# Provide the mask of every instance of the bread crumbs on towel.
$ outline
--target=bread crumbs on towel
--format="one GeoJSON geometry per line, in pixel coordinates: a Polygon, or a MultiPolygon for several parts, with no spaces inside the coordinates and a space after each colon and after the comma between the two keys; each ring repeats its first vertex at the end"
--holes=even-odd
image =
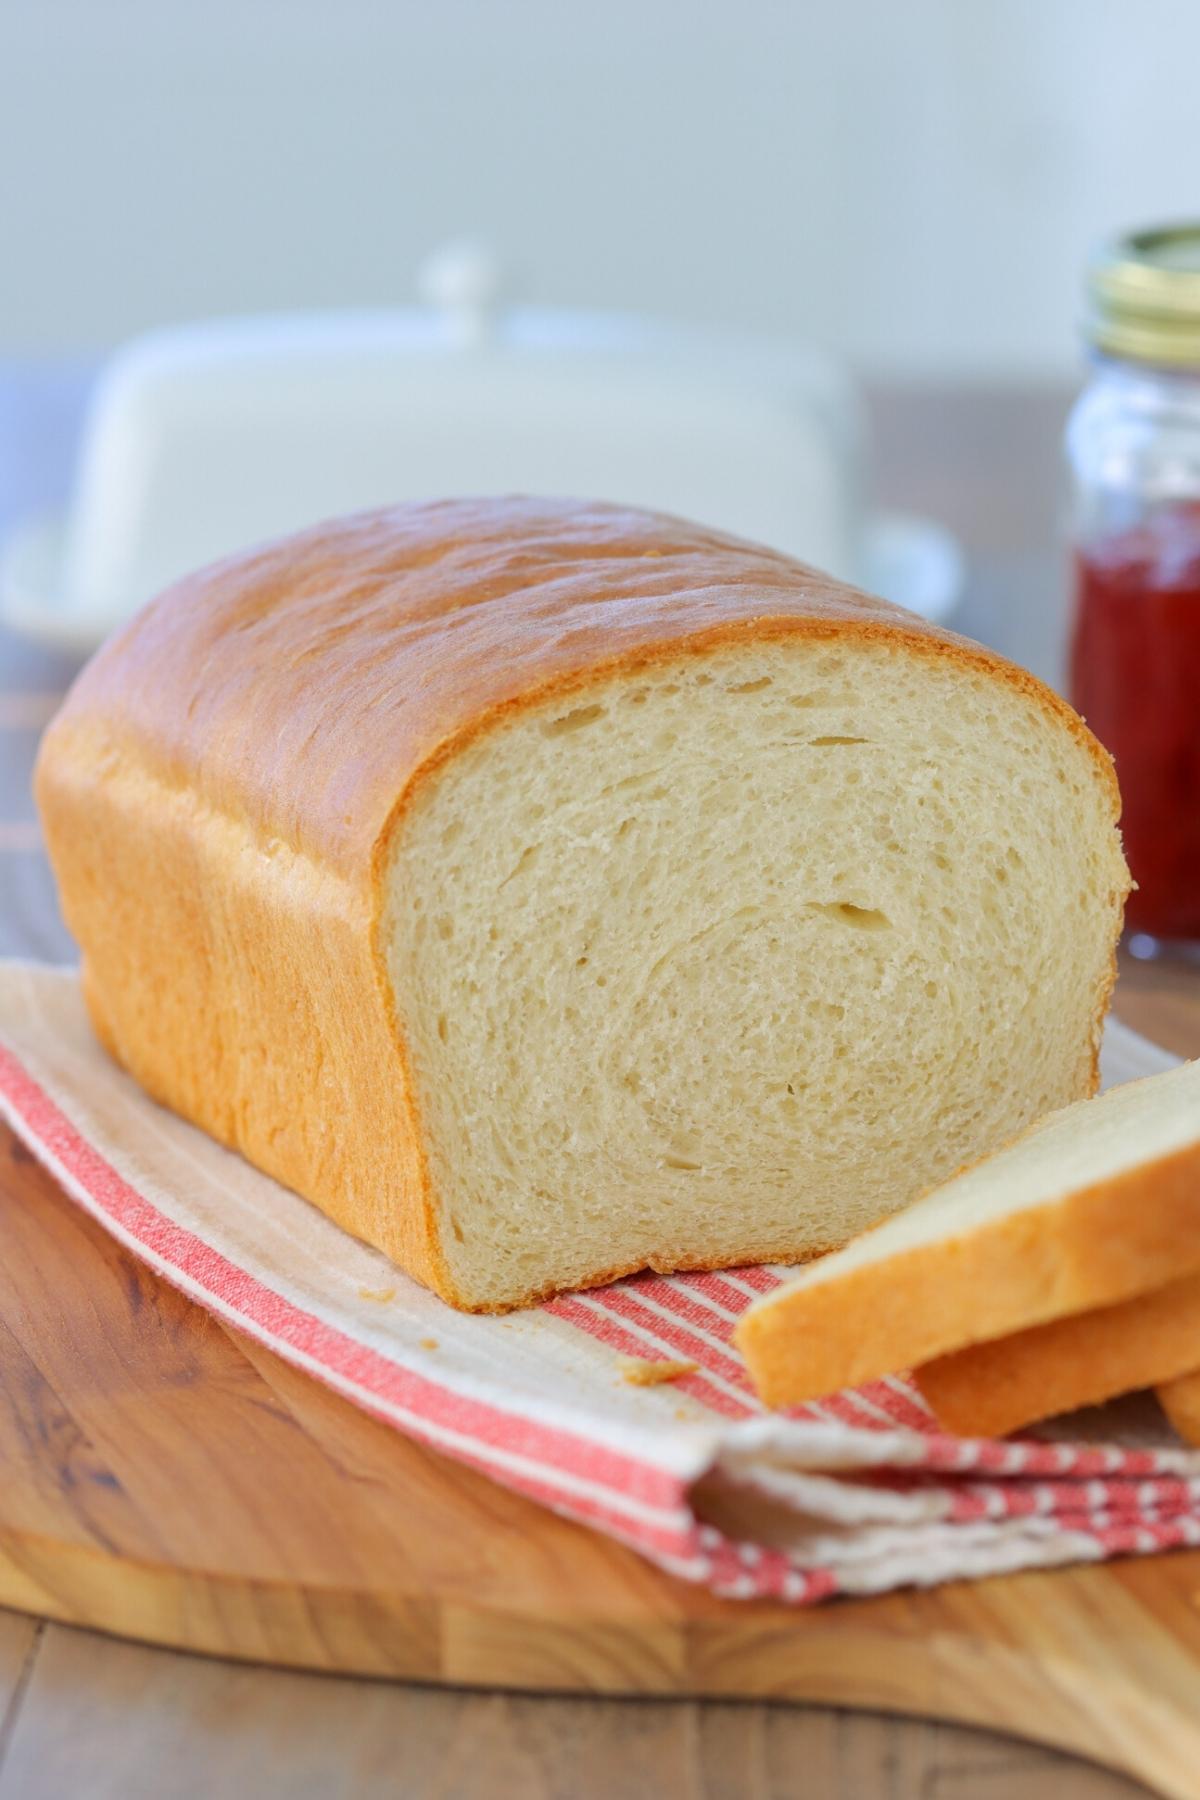
{"type": "Polygon", "coordinates": [[[623,1380],[630,1385],[646,1387],[670,1382],[698,1370],[698,1363],[691,1360],[672,1361],[668,1360],[654,1361],[623,1357],[620,1361],[623,1380]]]}
{"type": "Polygon", "coordinates": [[[358,1289],[359,1297],[365,1300],[378,1303],[385,1303],[394,1299],[397,1289],[393,1286],[383,1289],[376,1290],[363,1287],[358,1289]]]}
{"type": "Polygon", "coordinates": [[[439,1346],[438,1339],[431,1337],[425,1337],[420,1340],[420,1347],[427,1350],[436,1350],[439,1346]]]}

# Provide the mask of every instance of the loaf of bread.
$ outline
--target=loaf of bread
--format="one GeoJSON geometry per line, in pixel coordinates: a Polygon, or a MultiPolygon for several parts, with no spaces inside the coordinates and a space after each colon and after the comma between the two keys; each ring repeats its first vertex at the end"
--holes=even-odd
{"type": "Polygon", "coordinates": [[[36,785],[66,917],[83,950],[86,994],[99,1036],[151,1094],[288,1184],[458,1306],[497,1310],[647,1266],[666,1270],[807,1257],[836,1245],[1051,1109],[1092,1091],[1126,884],[1111,762],[1062,700],[996,655],[774,553],[660,515],[568,502],[511,500],[424,504],[333,523],[201,573],[156,600],[86,668],[45,740],[36,785]]]}
{"type": "MultiPolygon", "coordinates": [[[[770,1405],[800,1402],[1097,1308],[1112,1306],[1200,1271],[1200,1067],[1200,1060],[1117,1088],[1046,1117],[1007,1147],[956,1176],[747,1310],[736,1336],[761,1395],[770,1405]]],[[[982,1424],[987,1369],[995,1371],[1001,1348],[982,1362],[971,1411],[972,1425],[982,1424]]],[[[998,1429],[999,1403],[987,1416],[998,1429]]]]}
{"type": "Polygon", "coordinates": [[[1200,1366],[1200,1274],[1191,1274],[1166,1287],[947,1354],[914,1371],[914,1380],[942,1426],[949,1431],[968,1436],[1002,1436],[1037,1421],[1192,1373],[1200,1366]]]}

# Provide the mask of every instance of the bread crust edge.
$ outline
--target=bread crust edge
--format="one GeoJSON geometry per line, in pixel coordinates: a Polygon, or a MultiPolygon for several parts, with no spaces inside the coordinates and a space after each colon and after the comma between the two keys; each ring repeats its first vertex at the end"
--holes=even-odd
{"type": "Polygon", "coordinates": [[[1194,1274],[1124,1301],[1065,1317],[940,1357],[914,1371],[914,1383],[944,1429],[961,1436],[1001,1437],[1034,1422],[1082,1407],[1101,1404],[1118,1396],[1186,1374],[1200,1366],[1200,1275],[1194,1274]]]}

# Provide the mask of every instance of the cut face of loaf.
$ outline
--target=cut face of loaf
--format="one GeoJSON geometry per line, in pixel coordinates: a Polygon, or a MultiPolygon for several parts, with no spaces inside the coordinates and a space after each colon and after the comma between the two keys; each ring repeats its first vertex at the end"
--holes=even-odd
{"type": "Polygon", "coordinates": [[[969,1159],[1092,1086],[1099,992],[1111,952],[1115,898],[1123,883],[1102,794],[1081,748],[1024,696],[929,658],[816,639],[750,645],[610,680],[528,712],[467,748],[423,791],[404,822],[388,869],[388,970],[407,1041],[455,1283],[492,1303],[649,1264],[661,1269],[800,1257],[835,1247],[969,1159]]]}
{"type": "Polygon", "coordinates": [[[483,501],[408,507],[331,524],[204,572],[155,602],[92,661],[42,745],[37,789],[65,913],[83,949],[85,988],[99,1035],[147,1091],[306,1196],[457,1305],[499,1309],[622,1272],[805,1257],[836,1245],[1052,1108],[1091,1091],[1125,888],[1111,763],[1061,700],[990,653],[765,549],[655,515],[565,501],[483,501]]]}

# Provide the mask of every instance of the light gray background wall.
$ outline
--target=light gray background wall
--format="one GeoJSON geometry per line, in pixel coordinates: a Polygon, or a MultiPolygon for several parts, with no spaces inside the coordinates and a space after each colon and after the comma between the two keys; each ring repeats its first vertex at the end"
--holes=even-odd
{"type": "Polygon", "coordinates": [[[1028,372],[1072,367],[1078,274],[1089,241],[1114,224],[1200,211],[1200,4],[1174,0],[472,0],[0,0],[0,351],[96,349],[153,322],[215,311],[409,298],[420,254],[462,230],[485,234],[520,272],[525,296],[548,301],[633,307],[814,337],[878,371],[1028,372]]]}

